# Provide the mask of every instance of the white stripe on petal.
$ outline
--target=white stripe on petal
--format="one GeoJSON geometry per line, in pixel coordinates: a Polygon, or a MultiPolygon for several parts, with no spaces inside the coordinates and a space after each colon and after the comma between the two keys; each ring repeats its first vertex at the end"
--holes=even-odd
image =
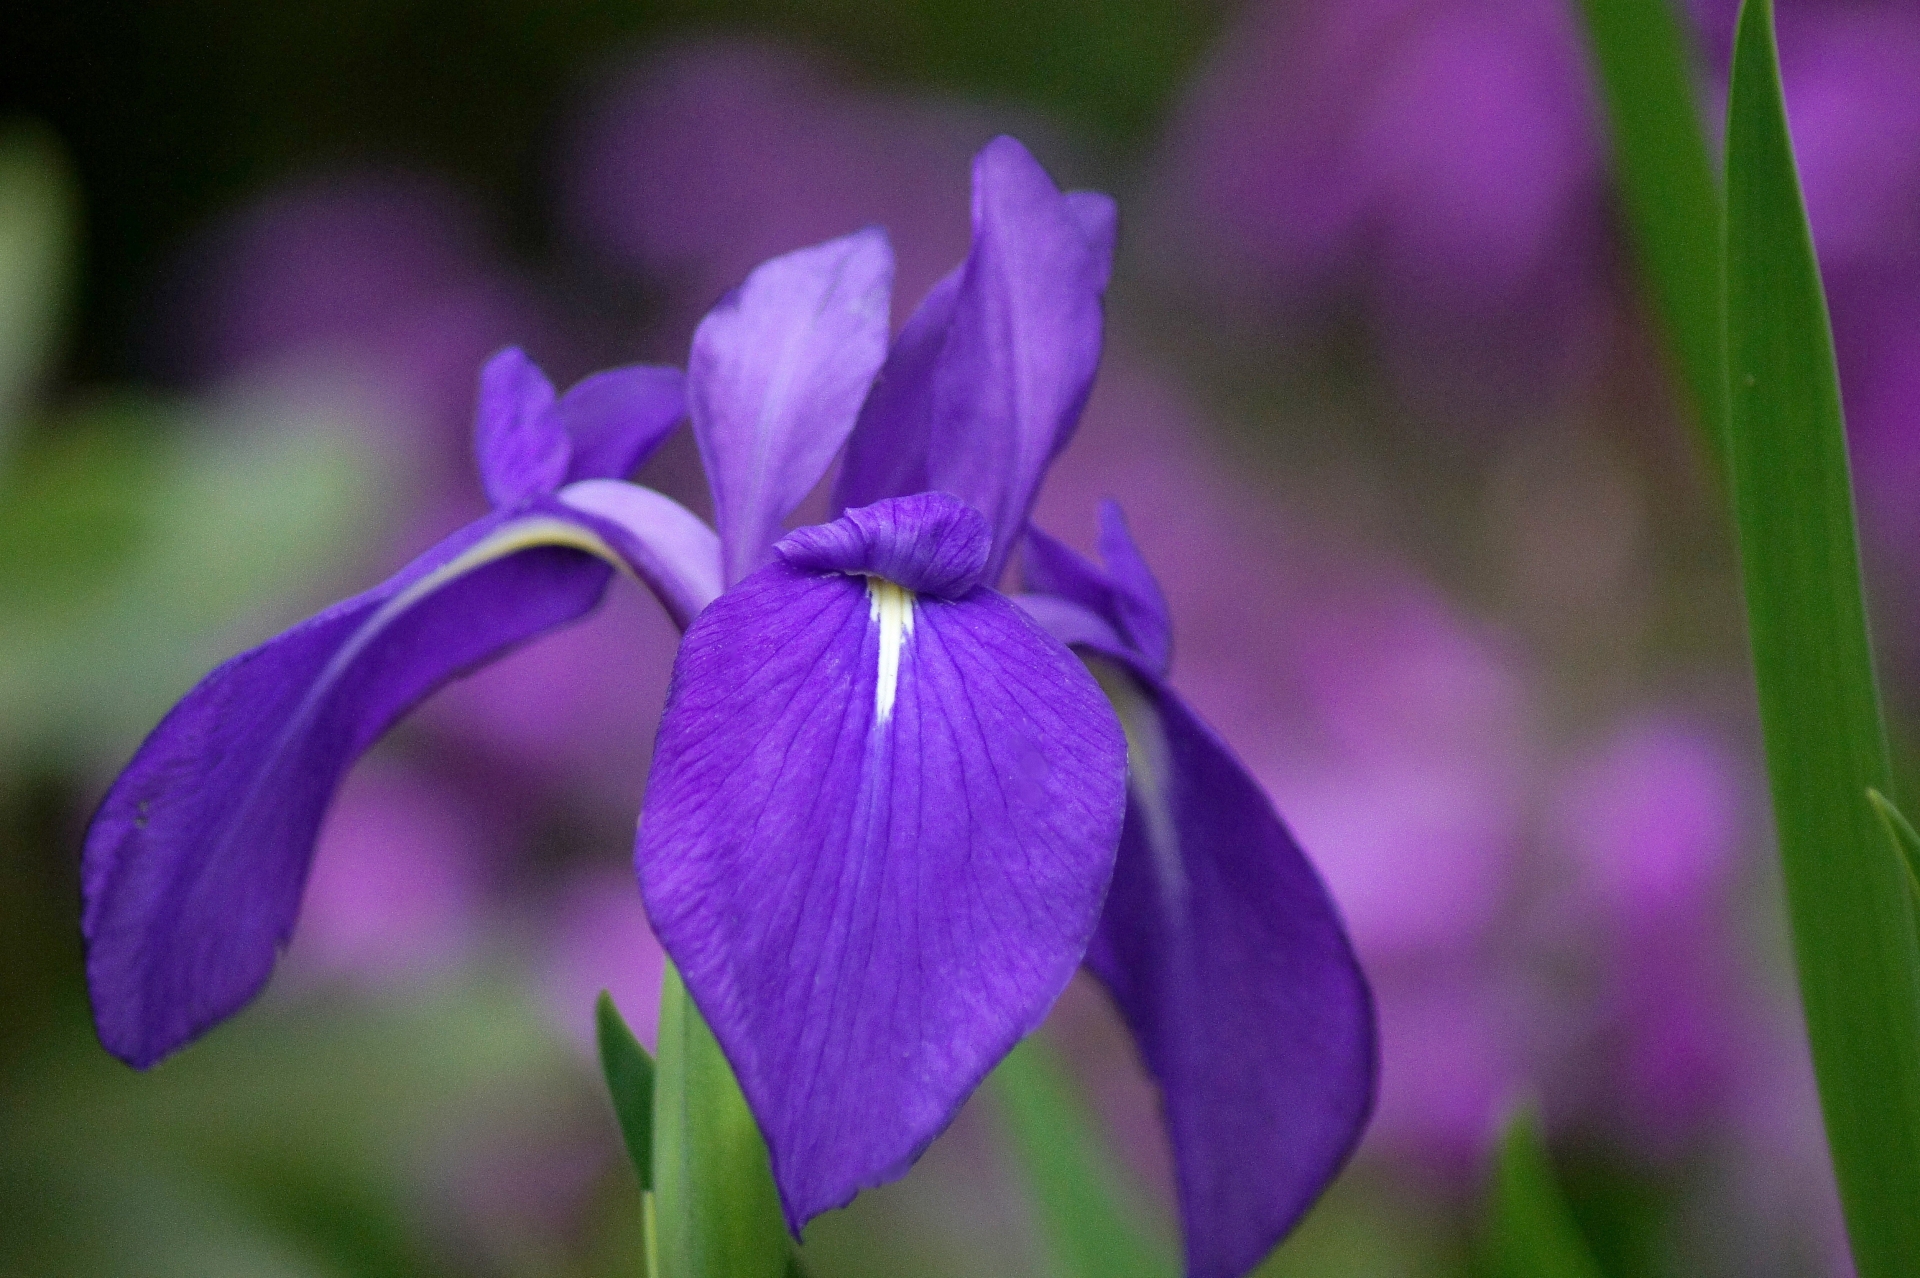
{"type": "Polygon", "coordinates": [[[867,585],[870,601],[870,617],[879,627],[878,671],[875,697],[876,723],[883,724],[890,721],[896,699],[902,650],[913,629],[915,597],[914,592],[884,578],[868,576],[867,585]]]}

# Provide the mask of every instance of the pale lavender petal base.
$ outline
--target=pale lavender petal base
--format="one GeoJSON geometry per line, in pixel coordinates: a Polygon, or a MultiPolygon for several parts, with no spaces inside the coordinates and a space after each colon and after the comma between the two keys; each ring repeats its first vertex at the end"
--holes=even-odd
{"type": "Polygon", "coordinates": [[[1176,1165],[1191,1278],[1239,1278],[1256,1267],[1313,1203],[1352,1152],[1371,1112],[1378,1069],[1372,998],[1328,893],[1261,791],[1219,739],[1168,688],[1138,669],[1094,658],[1096,669],[1128,732],[1131,772],[1127,813],[1112,889],[1086,963],[1111,990],[1160,1086],[1176,1165]]]}
{"type": "Polygon", "coordinates": [[[647,795],[636,859],[650,917],[727,1054],[769,1143],[776,1178],[791,1227],[902,1173],[1001,1056],[1041,1021],[1077,966],[1100,911],[1124,805],[1124,743],[1111,710],[1082,665],[1002,596],[977,588],[954,601],[920,595],[900,651],[897,692],[885,717],[876,701],[882,627],[867,579],[775,563],[743,581],[701,615],[682,645],[647,795]]]}

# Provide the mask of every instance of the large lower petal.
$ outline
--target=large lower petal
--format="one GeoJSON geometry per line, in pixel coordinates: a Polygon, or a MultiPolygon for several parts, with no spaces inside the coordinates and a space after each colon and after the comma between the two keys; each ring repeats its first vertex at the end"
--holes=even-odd
{"type": "Polygon", "coordinates": [[[643,891],[658,934],[723,1046],[765,1134],[791,1226],[902,1173],[997,1060],[1040,1021],[1079,963],[1105,893],[1124,804],[1124,742],[1111,710],[1080,663],[1000,595],[978,588],[951,602],[864,576],[809,572],[781,561],[747,578],[699,617],[682,646],[656,751],[636,855],[643,891]]]}
{"type": "Polygon", "coordinates": [[[764,262],[702,321],[692,342],[687,383],[688,411],[715,500],[715,523],[722,540],[727,580],[737,580],[768,560],[784,520],[820,479],[852,429],[861,404],[886,352],[893,256],[884,232],[872,228],[764,262]]]}
{"type": "Polygon", "coordinates": [[[1087,963],[1111,990],[1161,1088],[1177,1172],[1190,1275],[1194,1278],[1236,1278],[1251,1271],[1287,1233],[1342,1166],[1372,1113],[1377,1041],[1370,993],[1327,891],[1262,792],[1219,739],[1167,688],[1138,669],[1095,657],[1091,660],[1127,731],[1130,767],[1128,810],[1112,887],[1087,963]]]}
{"type": "Polygon", "coordinates": [[[627,566],[614,542],[638,541],[650,531],[642,521],[587,514],[548,500],[481,520],[434,548],[386,583],[314,617],[214,670],[161,722],[111,788],[88,830],[83,862],[88,979],[101,1038],[108,1049],[137,1067],[148,1066],[244,1005],[262,986],[291,931],[321,818],[345,770],[396,718],[441,684],[594,607],[608,582],[611,562],[627,566]]]}

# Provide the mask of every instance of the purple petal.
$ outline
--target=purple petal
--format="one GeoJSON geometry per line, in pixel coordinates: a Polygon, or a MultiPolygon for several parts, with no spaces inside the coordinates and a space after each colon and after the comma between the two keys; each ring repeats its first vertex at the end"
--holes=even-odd
{"type": "Polygon", "coordinates": [[[1091,389],[1100,356],[1103,322],[1100,299],[1109,272],[1110,237],[1089,238],[1090,228],[1100,235],[1090,199],[1069,200],[1019,142],[1004,136],[983,147],[974,166],[974,240],[960,283],[948,334],[928,384],[928,487],[955,494],[984,513],[995,538],[987,579],[994,582],[1025,521],[1045,467],[1072,432],[1091,389]]]}
{"type": "Polygon", "coordinates": [[[990,551],[990,535],[980,514],[946,493],[923,493],[909,497],[888,499],[850,512],[832,523],[799,528],[778,543],[777,552],[790,564],[804,570],[878,576],[914,592],[950,599],[962,598],[978,584],[990,551]]]}
{"type": "Polygon", "coordinates": [[[655,929],[726,1052],[765,1135],[791,1227],[903,1172],[1006,1050],[1039,1023],[1076,968],[1101,907],[1124,806],[1124,743],[1111,711],[1082,666],[1000,595],[979,587],[956,601],[915,595],[883,580],[804,571],[781,560],[739,583],[698,618],[681,647],[647,793],[635,862],[655,929]]]}
{"type": "Polygon", "coordinates": [[[1116,202],[1104,193],[1087,191],[1072,191],[1065,194],[1064,203],[1069,213],[1078,223],[1098,267],[1098,287],[1103,291],[1110,280],[1111,264],[1118,238],[1118,212],[1116,202]]]}
{"type": "Polygon", "coordinates": [[[634,365],[600,372],[582,380],[560,397],[552,412],[556,420],[572,441],[572,459],[564,478],[569,482],[599,478],[622,479],[636,469],[672,432],[686,412],[683,376],[679,369],[663,366],[634,365]]]}
{"type": "Polygon", "coordinates": [[[1237,1278],[1257,1266],[1320,1194],[1351,1153],[1371,1112],[1378,1064],[1371,994],[1325,888],[1263,794],[1221,741],[1168,688],[1141,672],[1095,658],[1095,670],[1128,732],[1130,774],[1127,814],[1112,889],[1086,961],[1112,992],[1162,1090],[1178,1177],[1189,1271],[1196,1278],[1237,1278]]]}
{"type": "Polygon", "coordinates": [[[964,270],[964,263],[935,284],[898,334],[861,410],[836,482],[833,505],[836,513],[891,497],[928,490],[928,458],[932,401],[928,391],[952,324],[964,270]]]}
{"type": "Polygon", "coordinates": [[[1130,638],[1146,663],[1158,674],[1164,675],[1171,665],[1172,625],[1168,605],[1158,582],[1132,538],[1119,503],[1106,499],[1100,506],[1097,547],[1114,590],[1113,603],[1121,629],[1130,638]]]}
{"type": "Polygon", "coordinates": [[[767,261],[703,320],[694,337],[688,375],[688,410],[713,492],[727,580],[737,580],[768,561],[783,520],[819,480],[851,430],[859,407],[885,355],[893,255],[883,232],[873,228],[767,261]]]}
{"type": "Polygon", "coordinates": [[[720,543],[715,533],[693,513],[653,489],[615,479],[589,479],[570,484],[555,496],[575,520],[599,535],[636,578],[651,590],[682,630],[721,592],[720,543]]]}
{"type": "Polygon", "coordinates": [[[1131,645],[1100,615],[1081,605],[1054,594],[1029,593],[1014,596],[1014,602],[1045,631],[1071,648],[1090,648],[1096,652],[1125,660],[1134,660],[1131,645]]]}
{"type": "MultiPolygon", "coordinates": [[[[87,833],[82,869],[88,977],[98,1029],[107,1049],[139,1068],[150,1065],[244,1005],[262,986],[291,931],[323,813],[347,768],[398,717],[443,683],[592,608],[601,597],[620,549],[674,526],[654,511],[652,525],[596,514],[548,500],[482,519],[433,548],[393,578],[232,659],[207,676],[155,729],[108,792],[87,833]]],[[[709,545],[709,575],[717,584],[717,546],[709,545]]]]}
{"type": "Polygon", "coordinates": [[[475,450],[486,494],[496,509],[508,509],[528,498],[555,490],[567,475],[571,451],[570,439],[549,412],[555,402],[554,388],[537,366],[517,347],[509,347],[494,355],[482,369],[475,425],[475,450]]]}
{"type": "Polygon", "coordinates": [[[861,414],[835,494],[840,508],[924,489],[952,492],[985,514],[995,540],[986,580],[994,583],[1026,518],[1045,467],[1069,438],[1089,395],[1103,342],[1100,298],[1108,281],[1117,220],[1111,199],[1091,191],[1062,194],[1021,143],[1003,135],[981,150],[974,164],[973,245],[963,267],[937,284],[902,331],[861,414]]]}
{"type": "Polygon", "coordinates": [[[1098,546],[1106,567],[1100,568],[1035,526],[1028,525],[1022,573],[1030,590],[1064,599],[1094,613],[1126,641],[1121,654],[1163,676],[1171,665],[1171,617],[1162,591],[1130,535],[1118,504],[1109,500],[1101,504],[1098,546]]]}

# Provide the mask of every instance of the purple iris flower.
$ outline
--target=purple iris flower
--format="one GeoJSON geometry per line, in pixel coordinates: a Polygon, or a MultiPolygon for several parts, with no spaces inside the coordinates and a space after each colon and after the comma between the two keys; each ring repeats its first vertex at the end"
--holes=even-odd
{"type": "Polygon", "coordinates": [[[1165,603],[1129,540],[1111,529],[1104,573],[1029,528],[1035,490],[1077,424],[1098,367],[1116,214],[1107,196],[1060,192],[1023,146],[1000,137],[974,160],[971,250],[888,343],[893,254],[882,232],[865,231],[766,261],[704,319],[693,341],[683,399],[714,496],[714,530],[658,494],[619,481],[679,418],[682,384],[665,369],[602,373],[560,398],[516,351],[497,357],[484,374],[477,444],[494,511],[379,587],[222,666],[161,724],[111,791],[89,835],[85,873],[89,974],[103,1041],[132,1063],[146,1065],[238,1007],[259,988],[291,926],[321,812],[347,765],[399,714],[442,681],[592,607],[617,566],[650,586],[685,630],[660,728],[637,841],[636,869],[653,929],[723,1048],[763,1132],[790,1227],[904,1172],[1013,1043],[1038,1026],[1083,960],[1112,988],[1163,1091],[1180,1170],[1192,1273],[1223,1278],[1254,1267],[1325,1186],[1356,1141],[1372,1103],[1375,1053],[1370,997],[1324,890],[1253,780],[1164,683],[1171,640],[1165,603]],[[782,531],[843,450],[830,522],[782,531]],[[1022,543],[1038,594],[1015,601],[995,588],[1022,543]]]}
{"type": "Polygon", "coordinates": [[[445,539],[379,586],[335,606],[215,669],[160,723],[110,789],[88,830],[82,868],[88,979],[101,1041],[137,1068],[149,1066],[241,1007],[260,990],[293,927],[323,815],[349,765],[395,720],[442,683],[594,608],[617,566],[649,585],[682,626],[719,591],[718,542],[700,520],[658,493],[619,481],[663,440],[685,413],[682,375],[675,369],[635,366],[591,376],[561,396],[518,350],[491,359],[482,376],[475,445],[492,512],[445,539]]]}

